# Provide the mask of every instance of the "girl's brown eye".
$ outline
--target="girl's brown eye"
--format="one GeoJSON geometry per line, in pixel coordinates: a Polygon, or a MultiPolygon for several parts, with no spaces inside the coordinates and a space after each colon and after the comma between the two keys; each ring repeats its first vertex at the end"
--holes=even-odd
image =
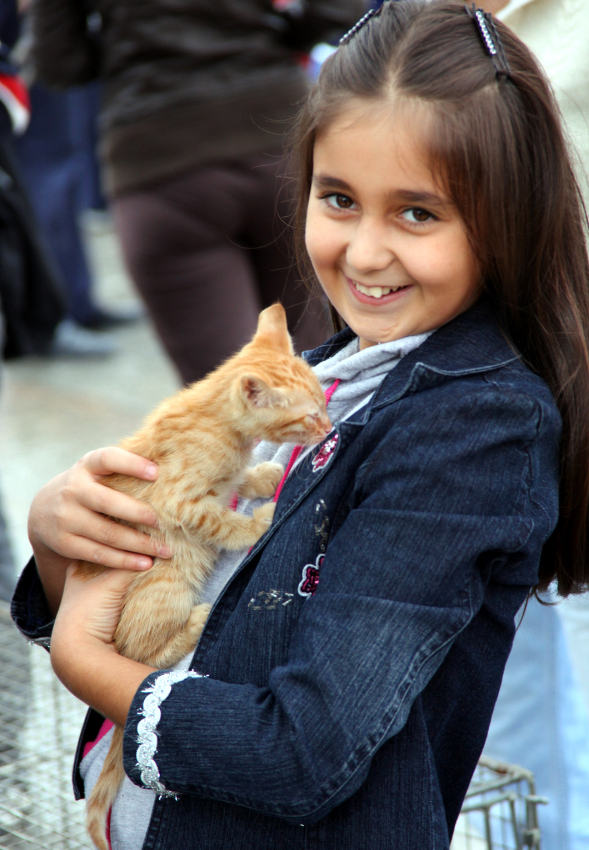
{"type": "Polygon", "coordinates": [[[337,209],[351,209],[354,205],[354,201],[349,197],[342,194],[334,193],[323,197],[325,198],[323,199],[331,206],[337,209]]]}
{"type": "Polygon", "coordinates": [[[352,206],[353,204],[352,200],[348,197],[343,195],[337,195],[335,196],[338,207],[346,209],[352,206]]]}
{"type": "Polygon", "coordinates": [[[407,211],[406,215],[410,216],[414,221],[422,223],[427,221],[431,219],[432,217],[431,213],[423,209],[417,208],[413,208],[407,211]]]}

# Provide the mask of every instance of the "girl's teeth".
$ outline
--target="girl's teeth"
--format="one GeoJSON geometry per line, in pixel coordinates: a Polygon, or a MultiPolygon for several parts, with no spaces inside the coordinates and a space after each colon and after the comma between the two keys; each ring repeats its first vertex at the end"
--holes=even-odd
{"type": "Polygon", "coordinates": [[[358,291],[362,292],[362,293],[375,298],[380,298],[384,295],[387,295],[400,289],[402,287],[391,287],[387,288],[379,287],[366,287],[355,281],[354,280],[354,284],[358,291]]]}

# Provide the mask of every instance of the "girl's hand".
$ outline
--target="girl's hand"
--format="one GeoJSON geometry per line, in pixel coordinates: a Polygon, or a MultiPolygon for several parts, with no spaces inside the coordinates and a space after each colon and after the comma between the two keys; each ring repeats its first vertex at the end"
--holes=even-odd
{"type": "Polygon", "coordinates": [[[29,516],[29,536],[50,608],[54,614],[59,606],[67,567],[73,560],[86,560],[119,569],[130,570],[148,569],[152,565],[154,556],[169,557],[169,551],[147,535],[134,529],[113,521],[113,517],[157,528],[157,517],[150,507],[126,494],[114,490],[100,483],[103,476],[119,473],[150,481],[157,477],[157,466],[144,458],[116,447],[110,447],[89,452],[68,471],[56,477],[41,489],[33,501],[29,516]]]}
{"type": "Polygon", "coordinates": [[[75,562],[67,568],[64,590],[52,634],[51,644],[52,650],[60,654],[74,653],[79,656],[81,646],[91,644],[103,645],[114,649],[114,634],[121,615],[125,594],[130,583],[136,574],[132,571],[120,570],[106,570],[98,575],[88,578],[77,572],[75,562]]]}
{"type": "Polygon", "coordinates": [[[124,726],[129,707],[136,691],[143,680],[154,669],[119,656],[112,640],[120,617],[126,591],[135,573],[131,571],[109,570],[89,579],[75,573],[75,564],[68,566],[61,602],[54,626],[51,641],[51,662],[56,675],[72,693],[120,726],[124,726]]]}

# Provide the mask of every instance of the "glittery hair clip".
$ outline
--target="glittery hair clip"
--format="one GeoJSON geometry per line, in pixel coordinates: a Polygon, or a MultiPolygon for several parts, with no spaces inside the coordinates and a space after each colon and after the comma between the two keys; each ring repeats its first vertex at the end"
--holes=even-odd
{"type": "Polygon", "coordinates": [[[475,22],[477,29],[485,47],[491,58],[495,71],[497,77],[504,76],[511,79],[511,72],[503,47],[499,34],[496,28],[491,13],[486,13],[481,9],[477,9],[474,2],[471,7],[465,5],[465,11],[475,22]]]}
{"type": "Polygon", "coordinates": [[[379,8],[372,8],[358,20],[354,26],[340,38],[338,45],[339,47],[351,39],[362,27],[368,20],[381,12],[382,6],[377,7],[379,8]]]}

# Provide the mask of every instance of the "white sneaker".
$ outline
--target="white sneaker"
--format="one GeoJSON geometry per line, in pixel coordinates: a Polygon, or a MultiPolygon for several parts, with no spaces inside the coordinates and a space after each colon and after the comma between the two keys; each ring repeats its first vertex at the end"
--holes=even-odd
{"type": "Polygon", "coordinates": [[[118,348],[112,337],[105,333],[99,333],[85,328],[68,318],[61,321],[56,328],[48,353],[49,357],[102,357],[109,356],[117,352],[118,348]]]}

